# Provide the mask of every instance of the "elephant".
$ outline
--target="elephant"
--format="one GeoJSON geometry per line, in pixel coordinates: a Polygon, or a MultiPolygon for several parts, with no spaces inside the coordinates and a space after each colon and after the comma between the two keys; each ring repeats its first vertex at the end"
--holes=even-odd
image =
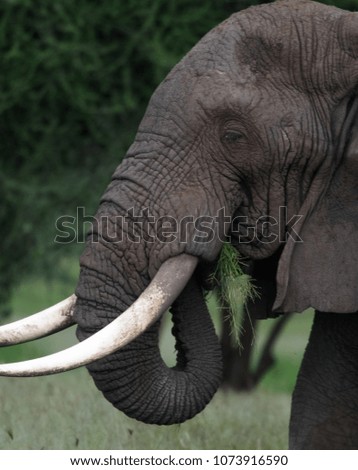
{"type": "Polygon", "coordinates": [[[222,369],[221,348],[207,309],[204,295],[224,243],[229,241],[241,256],[247,259],[262,295],[249,306],[253,313],[263,318],[315,309],[315,318],[293,395],[289,432],[290,449],[358,449],[358,231],[357,192],[358,150],[358,14],[308,0],[279,0],[237,12],[205,35],[173,69],[153,93],[134,140],[101,199],[96,217],[80,260],[80,274],[75,294],[56,306],[0,329],[0,344],[13,344],[49,334],[76,323],[79,343],[69,349],[43,358],[0,366],[0,375],[29,376],[48,374],[86,365],[98,389],[117,409],[144,423],[169,425],[191,419],[207,405],[221,383],[222,369]],[[161,315],[170,307],[173,318],[173,334],[176,339],[177,364],[171,369],[164,364],[157,343],[161,315]]]}

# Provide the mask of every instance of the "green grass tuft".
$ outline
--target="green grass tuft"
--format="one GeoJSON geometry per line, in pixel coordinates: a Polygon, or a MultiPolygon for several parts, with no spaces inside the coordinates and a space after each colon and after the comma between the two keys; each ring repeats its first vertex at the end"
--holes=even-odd
{"type": "Polygon", "coordinates": [[[240,331],[241,327],[243,311],[248,300],[252,300],[258,296],[258,292],[253,283],[250,275],[244,273],[238,252],[230,243],[224,243],[220,255],[216,270],[214,274],[214,278],[218,283],[218,289],[219,297],[228,305],[230,312],[230,319],[231,333],[234,341],[238,346],[240,342],[240,331]]]}

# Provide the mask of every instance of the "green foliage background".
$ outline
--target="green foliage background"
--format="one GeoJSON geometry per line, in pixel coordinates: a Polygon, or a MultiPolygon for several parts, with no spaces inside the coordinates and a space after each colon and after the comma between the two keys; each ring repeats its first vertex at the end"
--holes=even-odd
{"type": "MultiPolygon", "coordinates": [[[[169,70],[206,32],[233,12],[264,1],[203,0],[195,2],[191,0],[108,0],[101,2],[90,0],[0,0],[0,216],[1,238],[0,267],[0,313],[5,314],[12,286],[27,273],[40,270],[56,276],[61,275],[57,262],[60,256],[69,254],[70,248],[54,244],[55,221],[62,214],[76,214],[76,206],[85,206],[88,214],[94,213],[99,197],[133,137],[150,95],[169,70]]],[[[358,9],[358,0],[324,2],[349,9],[358,9]]],[[[72,249],[77,255],[83,247],[74,245],[72,249]]]]}

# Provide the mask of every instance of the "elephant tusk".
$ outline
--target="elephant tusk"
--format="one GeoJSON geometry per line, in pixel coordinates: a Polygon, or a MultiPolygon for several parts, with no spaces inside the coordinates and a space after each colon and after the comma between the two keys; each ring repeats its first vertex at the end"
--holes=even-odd
{"type": "Polygon", "coordinates": [[[185,253],[164,262],[151,282],[141,295],[126,311],[104,328],[82,342],[65,350],[40,358],[22,362],[6,364],[0,364],[0,376],[36,376],[54,374],[73,369],[91,363],[112,353],[130,342],[142,333],[159,318],[170,306],[178,296],[185,286],[196,268],[198,262],[197,258],[185,253]]]}
{"type": "Polygon", "coordinates": [[[21,343],[40,338],[67,328],[74,324],[73,315],[74,306],[76,301],[76,295],[71,296],[55,305],[33,315],[0,327],[0,346],[7,346],[21,343]]]}

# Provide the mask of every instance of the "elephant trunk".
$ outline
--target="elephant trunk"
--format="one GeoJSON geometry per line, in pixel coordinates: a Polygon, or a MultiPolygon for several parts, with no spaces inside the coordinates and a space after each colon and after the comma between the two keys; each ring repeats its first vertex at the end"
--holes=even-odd
{"type": "MultiPolygon", "coordinates": [[[[202,410],[211,399],[221,382],[222,370],[221,350],[206,305],[201,289],[194,275],[171,308],[173,319],[173,333],[176,339],[177,365],[173,368],[168,368],[161,357],[158,344],[159,322],[150,327],[146,332],[122,349],[107,357],[89,365],[88,369],[98,388],[113,405],[131,417],[147,423],[158,424],[170,424],[179,423],[191,418],[202,410]]],[[[85,315],[82,309],[88,310],[88,304],[83,306],[79,300],[76,315],[78,324],[77,335],[79,339],[83,340],[94,332],[86,328],[85,317],[92,314],[87,311],[85,315]]]]}
{"type": "MultiPolygon", "coordinates": [[[[180,221],[187,216],[195,217],[207,213],[208,203],[204,189],[198,191],[194,207],[179,170],[168,191],[164,177],[158,185],[152,178],[158,178],[157,167],[164,168],[164,154],[158,151],[156,159],[150,158],[148,164],[148,153],[144,153],[143,143],[135,144],[127,157],[114,174],[112,181],[103,197],[96,218],[98,222],[89,238],[81,260],[81,273],[76,292],[77,298],[74,319],[78,326],[77,335],[80,341],[97,332],[124,312],[144,291],[160,267],[169,259],[184,253],[204,260],[204,252],[216,257],[220,242],[216,240],[201,244],[192,237],[182,240],[181,225],[174,230],[176,235],[171,243],[161,238],[163,217],[171,214],[170,220],[180,221]]],[[[174,328],[173,333],[176,339],[177,365],[173,368],[168,368],[161,357],[159,347],[159,321],[153,325],[135,340],[116,352],[88,366],[89,371],[99,389],[114,406],[128,415],[146,423],[171,424],[183,422],[201,411],[211,399],[221,382],[221,350],[206,305],[201,288],[194,275],[172,306],[174,328]]]]}

